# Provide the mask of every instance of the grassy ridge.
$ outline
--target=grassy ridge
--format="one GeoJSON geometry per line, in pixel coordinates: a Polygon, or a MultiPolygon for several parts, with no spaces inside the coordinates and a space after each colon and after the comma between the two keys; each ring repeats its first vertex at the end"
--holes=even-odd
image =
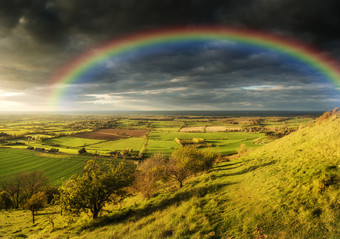
{"type": "Polygon", "coordinates": [[[19,150],[0,148],[0,179],[5,177],[16,173],[22,171],[32,171],[37,170],[45,172],[46,176],[50,178],[52,182],[59,184],[59,180],[64,177],[67,178],[76,173],[81,171],[86,161],[86,157],[74,156],[61,155],[45,154],[41,154],[34,152],[23,150],[19,150]]]}

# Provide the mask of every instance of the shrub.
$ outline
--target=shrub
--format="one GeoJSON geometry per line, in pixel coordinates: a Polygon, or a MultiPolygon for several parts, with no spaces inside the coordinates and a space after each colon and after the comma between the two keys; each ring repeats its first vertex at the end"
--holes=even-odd
{"type": "Polygon", "coordinates": [[[246,146],[245,144],[241,144],[237,151],[239,153],[237,154],[242,154],[246,152],[247,151],[246,146]]]}
{"type": "Polygon", "coordinates": [[[4,209],[7,210],[11,208],[13,206],[13,202],[9,193],[5,191],[1,192],[0,193],[0,209],[4,209]]]}
{"type": "Polygon", "coordinates": [[[81,211],[91,211],[93,219],[96,219],[107,202],[112,201],[125,196],[127,187],[131,185],[134,180],[135,165],[122,162],[119,164],[110,163],[112,164],[103,165],[98,163],[93,160],[89,160],[85,166],[84,171],[82,175],[74,175],[60,187],[60,201],[62,208],[75,213],[79,213],[81,211]]]}

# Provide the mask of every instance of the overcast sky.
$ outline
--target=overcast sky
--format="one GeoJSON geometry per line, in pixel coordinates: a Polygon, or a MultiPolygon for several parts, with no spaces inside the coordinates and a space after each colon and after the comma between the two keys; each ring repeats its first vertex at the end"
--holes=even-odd
{"type": "Polygon", "coordinates": [[[61,101],[59,110],[225,110],[327,110],[340,105],[340,89],[320,74],[302,63],[273,51],[250,48],[235,42],[207,42],[166,45],[155,49],[136,52],[108,60],[90,70],[77,82],[71,85],[49,85],[51,76],[73,59],[104,42],[120,38],[134,33],[176,26],[186,27],[210,24],[256,30],[290,38],[307,44],[329,54],[340,61],[340,1],[336,0],[187,0],[150,0],[144,1],[126,0],[0,0],[0,111],[24,111],[53,110],[48,104],[48,93],[52,88],[67,87],[66,95],[61,101]]]}

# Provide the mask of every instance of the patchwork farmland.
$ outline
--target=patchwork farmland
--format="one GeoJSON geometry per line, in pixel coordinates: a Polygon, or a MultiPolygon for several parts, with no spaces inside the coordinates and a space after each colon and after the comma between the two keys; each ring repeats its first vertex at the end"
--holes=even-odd
{"type": "Polygon", "coordinates": [[[17,172],[21,170],[32,170],[39,169],[44,171],[55,181],[62,177],[67,177],[81,169],[86,158],[79,156],[79,151],[84,147],[88,158],[96,155],[100,157],[122,157],[120,152],[125,151],[131,152],[123,157],[138,159],[149,157],[155,153],[163,153],[168,156],[181,146],[174,139],[186,140],[203,139],[205,144],[199,144],[200,148],[210,147],[216,152],[223,156],[237,153],[241,145],[247,149],[260,147],[273,139],[267,136],[266,130],[271,129],[279,131],[283,129],[287,132],[295,130],[301,125],[305,125],[310,121],[310,117],[291,118],[287,117],[268,117],[260,118],[256,117],[230,118],[203,116],[205,117],[141,116],[137,117],[89,116],[48,116],[34,117],[34,120],[28,117],[0,118],[0,136],[1,156],[0,161],[1,165],[0,178],[17,172]],[[54,153],[47,153],[52,149],[59,151],[54,153]],[[40,152],[30,151],[28,147],[35,150],[39,149],[40,152]]]}

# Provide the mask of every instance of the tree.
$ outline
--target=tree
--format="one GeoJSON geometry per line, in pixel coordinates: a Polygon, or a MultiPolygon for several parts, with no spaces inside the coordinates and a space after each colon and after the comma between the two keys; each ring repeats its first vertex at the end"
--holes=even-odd
{"type": "Polygon", "coordinates": [[[26,208],[32,212],[32,221],[34,225],[35,219],[35,212],[36,212],[41,209],[45,207],[47,203],[47,197],[45,193],[43,192],[39,192],[34,194],[28,200],[25,205],[26,208]]]}
{"type": "Polygon", "coordinates": [[[11,197],[8,192],[4,191],[2,192],[0,192],[0,209],[4,209],[7,210],[13,206],[13,202],[11,198],[11,197]]]}
{"type": "Polygon", "coordinates": [[[18,209],[20,202],[21,204],[22,199],[22,195],[23,195],[26,184],[25,179],[27,175],[27,172],[20,172],[10,176],[3,181],[2,181],[1,185],[3,190],[7,192],[8,192],[11,197],[15,208],[18,209]]]}
{"type": "Polygon", "coordinates": [[[60,202],[62,207],[66,210],[77,213],[89,210],[92,214],[93,219],[96,219],[106,203],[115,200],[114,196],[119,197],[126,195],[126,188],[131,185],[134,180],[135,165],[123,162],[118,164],[110,163],[103,165],[93,160],[89,160],[85,166],[83,174],[72,176],[69,180],[64,183],[60,189],[60,202]]]}
{"type": "Polygon", "coordinates": [[[87,152],[84,146],[83,148],[82,148],[79,150],[78,151],[79,154],[86,154],[87,152]]]}
{"type": "Polygon", "coordinates": [[[156,192],[159,188],[159,181],[165,178],[166,160],[165,156],[159,153],[153,155],[149,158],[144,160],[137,169],[134,184],[133,182],[133,187],[136,191],[141,192],[144,197],[149,197],[156,192]]]}
{"type": "Polygon", "coordinates": [[[42,191],[42,188],[48,185],[49,181],[49,178],[45,176],[43,172],[41,171],[34,171],[30,173],[26,173],[25,180],[26,185],[25,188],[26,193],[28,198],[39,191],[42,191]]]}
{"type": "Polygon", "coordinates": [[[179,183],[180,189],[183,185],[183,181],[190,176],[199,172],[205,171],[211,168],[216,160],[217,156],[212,150],[200,151],[197,147],[189,146],[185,146],[173,152],[171,156],[167,165],[166,169],[168,176],[179,183]]]}
{"type": "Polygon", "coordinates": [[[39,171],[28,172],[24,171],[25,172],[20,172],[6,178],[1,184],[4,191],[8,192],[16,209],[19,208],[19,205],[23,205],[25,200],[26,200],[39,191],[42,191],[43,187],[48,186],[49,179],[45,176],[43,172],[39,171]]]}

